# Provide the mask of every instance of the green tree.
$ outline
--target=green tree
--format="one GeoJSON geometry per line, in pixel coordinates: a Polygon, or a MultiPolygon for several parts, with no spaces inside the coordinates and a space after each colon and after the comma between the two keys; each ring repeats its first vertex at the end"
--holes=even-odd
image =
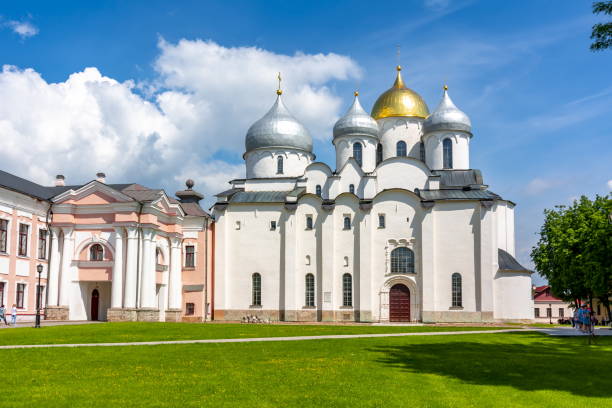
{"type": "MultiPolygon", "coordinates": [[[[612,21],[607,21],[609,22],[595,24],[592,28],[592,32],[591,37],[594,41],[589,48],[593,51],[600,51],[612,47],[612,21]]],[[[593,14],[599,14],[612,15],[612,1],[598,1],[593,3],[593,14]]]]}
{"type": "Polygon", "coordinates": [[[574,302],[580,299],[588,299],[591,304],[594,298],[599,298],[607,311],[608,318],[611,318],[609,298],[612,294],[612,199],[608,196],[598,196],[592,201],[583,196],[570,206],[557,206],[551,210],[545,210],[545,221],[541,228],[539,241],[532,251],[531,256],[538,272],[548,280],[553,294],[564,300],[574,302]]]}

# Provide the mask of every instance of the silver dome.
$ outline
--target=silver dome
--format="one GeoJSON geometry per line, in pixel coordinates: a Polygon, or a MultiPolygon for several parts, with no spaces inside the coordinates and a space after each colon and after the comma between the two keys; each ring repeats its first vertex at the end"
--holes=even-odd
{"type": "Polygon", "coordinates": [[[433,113],[427,117],[423,124],[424,133],[427,133],[438,130],[456,130],[471,133],[471,122],[468,116],[462,111],[457,108],[448,94],[447,88],[445,86],[443,98],[439,105],[433,113]]]}
{"type": "Polygon", "coordinates": [[[358,97],[357,92],[352,105],[348,110],[346,114],[335,123],[333,130],[333,137],[335,138],[351,134],[361,134],[378,138],[379,134],[379,127],[377,121],[372,118],[361,106],[358,97]]]}
{"type": "Polygon", "coordinates": [[[299,149],[312,153],[312,138],[306,128],[292,116],[282,101],[281,95],[279,94],[274,105],[265,115],[251,126],[247,133],[245,143],[247,153],[248,152],[255,149],[273,147],[285,147],[299,149]]]}

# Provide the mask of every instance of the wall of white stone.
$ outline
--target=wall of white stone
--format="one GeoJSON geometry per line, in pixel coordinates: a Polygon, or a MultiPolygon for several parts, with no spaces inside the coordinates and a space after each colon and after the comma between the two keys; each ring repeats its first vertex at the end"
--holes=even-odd
{"type": "Polygon", "coordinates": [[[298,177],[303,175],[306,168],[314,159],[314,155],[300,150],[284,148],[286,149],[261,149],[255,150],[245,153],[246,173],[246,178],[266,178],[289,177],[298,177]],[[279,156],[283,156],[283,172],[279,174],[277,171],[277,161],[279,156]]]}
{"type": "Polygon", "coordinates": [[[443,169],[443,140],[449,138],[452,142],[452,158],[453,169],[470,169],[469,156],[469,146],[471,135],[463,132],[436,131],[426,134],[424,138],[426,153],[426,162],[429,168],[436,170],[443,169]]]}
{"type": "Polygon", "coordinates": [[[420,149],[419,144],[421,140],[422,128],[423,119],[410,117],[390,117],[377,120],[381,129],[380,136],[380,140],[383,147],[383,160],[396,156],[397,151],[396,146],[398,141],[404,141],[407,145],[407,152],[408,156],[418,159],[420,158],[420,149]]]}
{"type": "Polygon", "coordinates": [[[334,139],[333,144],[334,142],[336,153],[336,171],[340,171],[349,158],[353,157],[353,147],[355,143],[360,143],[362,146],[362,168],[364,172],[372,172],[376,166],[376,150],[378,142],[375,138],[355,135],[353,136],[344,136],[334,139]]]}

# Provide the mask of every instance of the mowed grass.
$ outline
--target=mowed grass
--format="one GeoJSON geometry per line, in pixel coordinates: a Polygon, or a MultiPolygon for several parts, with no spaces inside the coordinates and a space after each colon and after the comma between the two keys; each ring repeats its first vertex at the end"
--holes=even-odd
{"type": "Polygon", "coordinates": [[[25,407],[368,407],[612,407],[611,369],[612,365],[612,338],[599,338],[596,345],[587,346],[585,338],[556,338],[533,332],[502,334],[475,334],[356,339],[143,346],[22,349],[0,350],[0,358],[3,376],[0,406],[25,407]]]}
{"type": "Polygon", "coordinates": [[[236,338],[271,337],[302,336],[340,334],[400,333],[500,329],[495,327],[430,326],[368,326],[346,325],[298,325],[276,324],[238,324],[164,323],[142,323],[111,323],[55,326],[44,326],[38,329],[30,328],[13,328],[0,330],[0,345],[47,344],[126,342],[178,340],[236,338]]]}

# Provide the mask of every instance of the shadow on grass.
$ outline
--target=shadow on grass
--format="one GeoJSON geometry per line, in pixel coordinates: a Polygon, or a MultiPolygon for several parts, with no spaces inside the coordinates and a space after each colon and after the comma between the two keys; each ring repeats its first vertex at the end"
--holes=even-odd
{"type": "Polygon", "coordinates": [[[610,376],[612,364],[611,342],[605,342],[597,346],[589,346],[578,338],[567,339],[551,338],[543,334],[525,333],[513,333],[508,336],[516,336],[517,343],[505,341],[482,342],[452,341],[440,343],[410,344],[403,346],[378,347],[370,350],[381,354],[377,362],[421,374],[433,374],[455,378],[469,384],[493,386],[509,386],[524,391],[553,390],[569,392],[576,395],[595,397],[611,397],[610,376]]]}

